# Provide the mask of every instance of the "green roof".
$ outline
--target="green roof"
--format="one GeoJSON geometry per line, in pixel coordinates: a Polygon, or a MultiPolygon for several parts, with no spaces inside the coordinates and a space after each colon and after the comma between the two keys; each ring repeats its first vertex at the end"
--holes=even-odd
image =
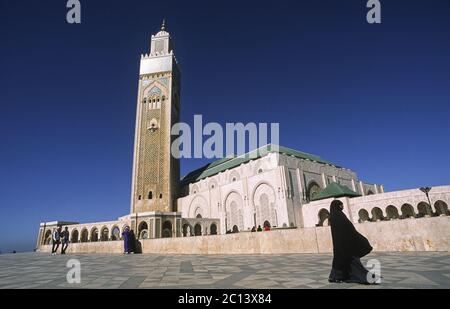
{"type": "Polygon", "coordinates": [[[263,157],[269,153],[277,152],[282,154],[289,155],[302,159],[304,159],[338,167],[340,167],[315,155],[295,150],[282,146],[278,146],[278,151],[276,146],[269,144],[240,156],[228,158],[224,158],[209,164],[199,169],[193,171],[186,175],[181,181],[183,186],[215,175],[226,170],[234,168],[244,163],[263,157]]]}
{"type": "Polygon", "coordinates": [[[349,197],[357,197],[361,195],[357,193],[350,189],[346,186],[333,182],[332,182],[324,189],[323,189],[316,194],[312,199],[312,201],[314,201],[326,199],[330,198],[349,197]]]}

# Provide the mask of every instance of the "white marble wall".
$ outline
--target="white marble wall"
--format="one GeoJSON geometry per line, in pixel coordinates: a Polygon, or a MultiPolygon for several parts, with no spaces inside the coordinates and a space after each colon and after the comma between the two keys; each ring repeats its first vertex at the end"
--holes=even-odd
{"type": "MultiPolygon", "coordinates": [[[[412,207],[414,213],[414,217],[418,217],[422,216],[419,205],[428,205],[428,200],[425,194],[418,189],[412,189],[371,195],[353,198],[343,198],[339,199],[344,203],[344,211],[349,218],[355,223],[362,222],[361,211],[366,211],[371,221],[377,221],[374,217],[379,209],[383,218],[377,220],[381,221],[400,219],[402,215],[402,208],[407,207],[412,207]],[[393,218],[392,213],[387,211],[388,207],[397,211],[399,218],[393,218]]],[[[331,203],[334,199],[323,200],[312,202],[303,206],[304,227],[313,227],[320,223],[319,217],[319,213],[325,210],[329,212],[331,203]]],[[[444,205],[448,208],[450,204],[450,186],[433,187],[430,192],[430,196],[432,216],[439,216],[439,205],[444,205]]]]}

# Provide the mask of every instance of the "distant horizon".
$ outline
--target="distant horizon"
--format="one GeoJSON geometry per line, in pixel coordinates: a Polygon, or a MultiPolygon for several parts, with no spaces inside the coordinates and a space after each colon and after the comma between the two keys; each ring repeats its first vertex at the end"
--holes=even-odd
{"type": "MultiPolygon", "coordinates": [[[[40,223],[63,219],[83,223],[114,220],[129,213],[139,63],[141,54],[148,53],[151,35],[159,31],[163,17],[174,42],[174,51],[181,68],[181,120],[192,126],[194,115],[201,114],[205,122],[280,123],[280,145],[320,156],[355,172],[362,181],[384,185],[386,192],[450,184],[450,142],[447,125],[450,112],[450,2],[441,0],[420,1],[414,0],[382,1],[382,23],[374,25],[366,22],[366,1],[294,0],[255,4],[232,0],[226,3],[196,2],[107,1],[83,2],[81,25],[67,24],[65,1],[33,2],[18,0],[0,3],[0,30],[2,37],[0,81],[3,87],[1,92],[0,137],[3,146],[0,152],[0,252],[33,252],[40,223]]],[[[181,176],[214,161],[205,159],[181,159],[181,176]]]]}

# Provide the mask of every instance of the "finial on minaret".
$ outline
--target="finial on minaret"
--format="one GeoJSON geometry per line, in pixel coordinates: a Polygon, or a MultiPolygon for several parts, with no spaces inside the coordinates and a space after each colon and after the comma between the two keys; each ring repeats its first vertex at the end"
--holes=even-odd
{"type": "Polygon", "coordinates": [[[166,27],[165,23],[165,19],[163,19],[161,27],[161,31],[165,31],[166,27]]]}

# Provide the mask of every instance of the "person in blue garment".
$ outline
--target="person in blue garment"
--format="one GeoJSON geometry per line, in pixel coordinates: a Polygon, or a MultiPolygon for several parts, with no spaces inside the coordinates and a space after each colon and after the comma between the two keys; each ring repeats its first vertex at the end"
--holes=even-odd
{"type": "Polygon", "coordinates": [[[122,234],[122,237],[124,241],[124,254],[129,254],[130,248],[129,236],[130,230],[129,232],[129,227],[126,227],[122,234]]]}

